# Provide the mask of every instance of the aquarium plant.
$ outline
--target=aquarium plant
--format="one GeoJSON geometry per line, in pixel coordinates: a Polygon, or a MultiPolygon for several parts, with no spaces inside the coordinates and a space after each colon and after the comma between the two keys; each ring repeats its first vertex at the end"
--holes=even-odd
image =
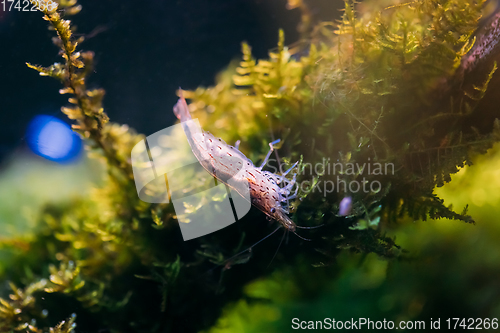
{"type": "Polygon", "coordinates": [[[341,274],[337,264],[343,253],[373,254],[389,260],[406,260],[412,256],[385,232],[413,220],[452,219],[446,223],[475,223],[465,207],[451,208],[433,191],[451,180],[451,176],[493,146],[500,138],[500,122],[490,95],[497,68],[490,43],[497,38],[497,16],[482,21],[483,0],[424,0],[378,8],[367,0],[370,10],[361,11],[354,2],[347,1],[340,22],[315,22],[305,1],[288,0],[288,8],[302,10],[301,42],[288,47],[283,31],[276,32],[277,46],[266,59],[255,59],[249,44],[242,43],[242,60],[220,73],[214,86],[182,91],[192,114],[206,130],[230,143],[241,139],[241,151],[254,162],[264,157],[274,139],[281,138],[278,155],[273,155],[275,172],[299,161],[297,169],[298,196],[291,204],[291,217],[299,226],[322,227],[301,232],[308,241],[292,235],[273,259],[279,242],[266,241],[248,251],[244,250],[273,230],[265,215],[255,209],[237,223],[221,231],[187,242],[182,241],[172,204],[149,204],[138,199],[130,159],[132,147],[145,137],[126,125],[111,123],[103,107],[104,89],[88,89],[87,81],[94,68],[94,53],[79,48],[84,37],[75,37],[70,17],[82,9],[76,0],[59,0],[52,6],[41,0],[35,2],[54,33],[53,43],[59,48],[60,61],[46,67],[33,64],[37,59],[27,59],[29,67],[62,83],[59,93],[68,96],[68,104],[60,109],[73,123],[73,128],[85,141],[87,153],[102,165],[102,182],[89,194],[64,205],[49,205],[37,214],[34,232],[15,240],[2,241],[2,247],[10,252],[10,265],[3,268],[1,277],[12,281],[0,300],[0,332],[70,332],[75,329],[92,330],[159,332],[199,331],[212,327],[220,316],[225,305],[249,297],[245,287],[251,281],[271,275],[293,290],[291,297],[313,296],[341,274]],[[315,275],[315,285],[306,283],[310,274],[315,275]]]}

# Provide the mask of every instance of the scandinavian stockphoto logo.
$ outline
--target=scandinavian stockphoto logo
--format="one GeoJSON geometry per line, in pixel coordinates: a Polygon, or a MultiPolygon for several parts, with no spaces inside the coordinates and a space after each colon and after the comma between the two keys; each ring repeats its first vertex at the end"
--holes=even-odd
{"type": "MultiPolygon", "coordinates": [[[[211,156],[211,160],[203,161],[198,161],[192,150],[185,133],[185,128],[191,137],[203,136],[199,121],[195,119],[166,128],[151,135],[134,146],[131,153],[131,158],[135,183],[139,198],[143,201],[150,203],[172,203],[176,213],[184,241],[200,237],[221,229],[241,219],[250,209],[250,197],[248,181],[242,177],[238,177],[239,170],[224,166],[237,165],[236,157],[226,156],[211,156]],[[216,177],[213,176],[203,168],[202,164],[211,170],[216,177]],[[222,179],[224,183],[217,180],[222,179]]],[[[199,150],[208,151],[207,147],[200,145],[199,150]]]]}

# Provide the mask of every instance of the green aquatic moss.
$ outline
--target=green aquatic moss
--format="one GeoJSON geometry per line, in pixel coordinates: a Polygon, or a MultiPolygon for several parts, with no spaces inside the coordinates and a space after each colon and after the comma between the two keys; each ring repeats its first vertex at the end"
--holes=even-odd
{"type": "MultiPolygon", "coordinates": [[[[386,227],[407,217],[413,220],[444,217],[474,223],[466,209],[457,214],[432,192],[436,186],[441,186],[476,154],[483,154],[500,136],[500,123],[493,118],[488,129],[471,127],[495,73],[496,64],[485,59],[483,73],[469,63],[464,69],[464,55],[475,47],[475,34],[484,1],[424,0],[358,14],[353,3],[347,2],[341,22],[322,22],[312,26],[310,13],[302,0],[289,1],[289,8],[301,8],[303,12],[302,41],[297,48],[287,48],[283,31],[278,34],[278,47],[265,59],[255,60],[248,44],[242,43],[242,61],[221,73],[215,86],[184,92],[193,113],[205,129],[229,142],[242,141],[241,150],[254,161],[265,156],[270,140],[282,139],[279,156],[284,168],[299,160],[297,175],[300,186],[297,200],[292,202],[294,222],[302,226],[325,225],[306,234],[313,245],[309,247],[299,239],[293,238],[285,253],[279,253],[273,264],[279,279],[289,276],[306,279],[309,271],[322,269],[322,277],[310,291],[317,293],[338,274],[335,262],[339,253],[346,250],[388,258],[400,258],[403,251],[394,239],[385,234],[386,227]],[[337,187],[338,183],[381,184],[375,190],[361,191],[337,187]],[[339,214],[340,201],[347,197],[352,199],[352,209],[344,216],[339,214]],[[379,172],[361,172],[360,167],[380,167],[379,172]],[[336,165],[336,172],[316,166],[336,165]]],[[[90,154],[104,165],[103,183],[87,197],[78,198],[65,205],[47,205],[38,215],[36,233],[27,240],[4,242],[2,247],[15,251],[17,264],[3,273],[25,289],[14,288],[15,302],[2,301],[0,332],[23,331],[30,325],[43,328],[53,326],[54,318],[69,305],[78,309],[82,329],[108,328],[112,331],[198,331],[213,326],[227,303],[246,297],[244,286],[250,281],[272,274],[266,269],[276,244],[261,243],[258,250],[231,258],[261,236],[267,224],[262,213],[253,210],[239,224],[185,244],[180,238],[172,206],[168,204],[148,204],[137,199],[130,159],[131,148],[143,138],[125,125],[111,124],[102,107],[103,89],[88,90],[86,81],[93,68],[93,52],[77,51],[80,40],[74,37],[70,22],[61,15],[77,14],[80,8],[74,0],[60,3],[58,10],[44,10],[44,17],[58,34],[55,40],[63,60],[49,67],[27,64],[42,75],[54,77],[63,84],[60,94],[68,94],[70,106],[63,107],[62,112],[75,121],[73,128],[85,139],[90,154]]],[[[72,326],[63,324],[55,330],[70,331],[72,326]]]]}
{"type": "MultiPolygon", "coordinates": [[[[244,152],[256,159],[265,151],[266,143],[276,137],[283,138],[287,161],[301,160],[299,183],[310,180],[318,185],[316,195],[308,189],[299,194],[305,201],[294,203],[298,209],[294,219],[300,224],[316,215],[315,223],[337,224],[348,219],[358,231],[378,227],[379,223],[395,222],[405,216],[421,219],[446,217],[473,223],[466,210],[456,213],[444,205],[442,200],[432,194],[434,187],[441,186],[476,154],[485,152],[499,137],[500,122],[492,120],[490,131],[481,133],[471,128],[470,117],[479,113],[478,103],[485,94],[497,67],[493,62],[481,82],[470,89],[461,89],[467,81],[463,76],[462,58],[474,45],[476,29],[484,1],[420,1],[391,7],[358,18],[352,4],[347,2],[342,20],[337,24],[323,21],[309,36],[308,47],[295,55],[285,46],[284,35],[280,32],[277,51],[269,53],[269,59],[254,60],[249,45],[242,44],[243,59],[239,67],[227,69],[214,87],[200,88],[185,94],[192,100],[191,109],[206,128],[229,141],[242,139],[244,152]],[[350,184],[381,184],[376,191],[351,191],[346,187],[331,188],[340,183],[350,184]],[[335,216],[344,197],[353,197],[353,211],[347,218],[335,216]],[[339,164],[340,172],[318,172],[310,166],[339,164]],[[367,172],[368,167],[376,168],[383,165],[383,171],[367,172]]],[[[389,256],[394,249],[392,244],[382,249],[364,239],[361,244],[351,246],[389,256]]],[[[359,233],[354,233],[348,238],[359,239],[359,233]]]]}
{"type": "MultiPolygon", "coordinates": [[[[461,206],[470,203],[470,213],[478,220],[476,226],[444,219],[432,223],[420,221],[387,227],[388,234],[397,235],[397,242],[410,251],[408,260],[382,260],[375,255],[340,253],[336,259],[337,272],[330,272],[326,278],[321,268],[301,276],[301,272],[280,270],[267,277],[254,281],[245,287],[246,297],[225,307],[223,314],[216,325],[205,331],[213,333],[238,332],[289,332],[293,318],[323,322],[324,318],[346,321],[368,318],[373,321],[385,319],[394,321],[396,328],[400,320],[425,322],[425,331],[429,330],[430,319],[441,318],[441,329],[445,328],[447,316],[458,317],[466,314],[472,317],[497,318],[500,314],[500,300],[496,297],[499,287],[495,277],[498,270],[498,246],[500,237],[498,219],[500,194],[497,190],[500,183],[498,164],[500,160],[500,145],[496,144],[488,153],[474,158],[476,166],[463,168],[460,172],[452,176],[452,181],[436,191],[446,202],[461,206]],[[322,279],[330,279],[329,283],[321,286],[322,279]],[[330,278],[335,273],[335,280],[330,278]]],[[[359,329],[367,332],[374,331],[365,326],[359,329]]]]}

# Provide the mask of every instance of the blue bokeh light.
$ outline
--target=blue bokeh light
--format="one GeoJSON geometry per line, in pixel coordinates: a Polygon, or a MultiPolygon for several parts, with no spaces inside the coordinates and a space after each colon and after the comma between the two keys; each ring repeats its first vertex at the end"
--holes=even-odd
{"type": "Polygon", "coordinates": [[[32,119],[27,128],[26,135],[28,145],[34,153],[47,159],[59,163],[64,163],[73,162],[79,158],[82,148],[82,140],[76,133],[71,130],[70,126],[61,120],[55,117],[47,115],[37,115],[32,119]]]}

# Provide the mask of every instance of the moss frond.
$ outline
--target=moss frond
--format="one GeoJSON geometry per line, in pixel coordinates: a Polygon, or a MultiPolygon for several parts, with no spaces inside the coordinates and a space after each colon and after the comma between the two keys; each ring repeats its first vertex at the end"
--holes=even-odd
{"type": "MultiPolygon", "coordinates": [[[[304,20],[300,47],[288,48],[283,31],[277,33],[277,47],[264,59],[255,59],[248,44],[242,43],[242,59],[220,74],[215,86],[185,91],[184,96],[190,99],[190,108],[205,129],[229,142],[242,141],[241,149],[253,162],[263,157],[269,148],[267,143],[279,137],[284,142],[279,152],[286,165],[300,159],[297,181],[300,187],[297,199],[290,203],[297,225],[324,225],[323,229],[310,229],[308,234],[322,258],[317,266],[331,265],[341,250],[376,254],[385,258],[396,258],[405,252],[384,232],[387,225],[416,220],[447,218],[469,223],[475,222],[466,210],[455,212],[433,193],[433,188],[444,185],[463,165],[470,165],[474,154],[482,154],[500,138],[500,117],[495,109],[489,126],[477,126],[482,102],[492,88],[496,67],[494,63],[485,74],[467,57],[478,52],[479,42],[495,32],[477,32],[483,0],[421,0],[359,14],[356,2],[346,1],[342,19],[338,22],[322,22],[311,28],[311,14],[301,0],[288,0],[288,8],[301,8],[304,20]],[[345,215],[338,212],[343,199],[352,200],[352,207],[345,215]],[[366,184],[380,185],[363,190],[366,184]],[[357,191],[350,184],[360,184],[357,191]]],[[[248,281],[267,275],[262,258],[250,251],[228,262],[252,237],[261,237],[263,214],[252,211],[244,218],[256,227],[234,226],[242,236],[234,238],[235,229],[226,229],[189,243],[182,243],[175,223],[175,213],[171,204],[152,205],[138,200],[130,159],[130,151],[143,137],[124,125],[110,123],[103,107],[104,89],[88,89],[86,80],[93,70],[93,52],[78,50],[82,41],[73,34],[71,21],[64,18],[81,10],[76,0],[58,1],[58,10],[43,10],[43,15],[57,35],[53,41],[60,51],[61,61],[49,67],[27,64],[30,68],[60,81],[63,86],[59,92],[68,96],[68,104],[61,111],[74,121],[73,129],[86,139],[90,155],[102,161],[106,171],[102,184],[87,198],[76,199],[66,206],[46,206],[39,216],[37,233],[32,238],[19,240],[19,261],[30,267],[29,274],[17,267],[11,268],[12,275],[23,288],[14,287],[10,300],[0,299],[0,332],[38,330],[32,319],[44,317],[38,301],[41,297],[66,297],[106,327],[121,331],[175,331],[187,324],[192,331],[200,331],[215,322],[223,305],[243,295],[243,287],[248,281]],[[236,263],[244,274],[228,276],[225,272],[236,263]],[[26,258],[34,252],[39,260],[32,262],[26,258]],[[195,294],[199,302],[185,301],[195,294]]],[[[276,269],[295,269],[291,264],[298,258],[307,263],[318,261],[295,243],[276,269]]],[[[72,332],[74,321],[73,317],[50,330],[54,332],[72,332]]],[[[263,253],[274,251],[275,246],[269,246],[263,253]]]]}

